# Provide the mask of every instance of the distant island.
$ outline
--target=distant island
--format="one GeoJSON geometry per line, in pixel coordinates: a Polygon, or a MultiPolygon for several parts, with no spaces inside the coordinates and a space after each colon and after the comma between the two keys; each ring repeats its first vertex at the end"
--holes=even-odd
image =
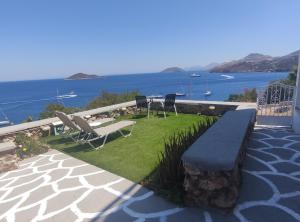
{"type": "Polygon", "coordinates": [[[257,53],[252,53],[245,57],[241,59],[228,62],[216,66],[211,69],[210,68],[210,72],[217,73],[222,73],[245,72],[286,72],[292,70],[293,66],[297,65],[299,57],[300,50],[294,52],[284,56],[278,57],[274,57],[257,53]]]}
{"type": "Polygon", "coordinates": [[[184,69],[178,67],[171,67],[167,68],[160,72],[163,73],[178,73],[181,72],[179,73],[186,72],[184,69]]]}
{"type": "Polygon", "coordinates": [[[101,76],[96,75],[92,74],[78,73],[76,74],[74,74],[67,78],[64,79],[67,80],[79,80],[94,79],[101,78],[101,76]]]}

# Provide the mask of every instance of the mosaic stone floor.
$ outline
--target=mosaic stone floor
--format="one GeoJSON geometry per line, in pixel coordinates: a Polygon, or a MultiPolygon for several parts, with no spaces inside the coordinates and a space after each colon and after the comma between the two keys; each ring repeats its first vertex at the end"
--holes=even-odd
{"type": "Polygon", "coordinates": [[[243,171],[243,183],[239,200],[233,212],[225,214],[217,210],[209,209],[180,208],[155,195],[150,191],[137,184],[54,150],[42,155],[20,162],[20,168],[0,175],[0,221],[67,221],[105,221],[110,222],[114,221],[163,222],[168,221],[181,222],[206,221],[204,222],[249,221],[291,222],[300,221],[300,135],[294,134],[285,128],[275,128],[256,126],[249,145],[243,171]]]}

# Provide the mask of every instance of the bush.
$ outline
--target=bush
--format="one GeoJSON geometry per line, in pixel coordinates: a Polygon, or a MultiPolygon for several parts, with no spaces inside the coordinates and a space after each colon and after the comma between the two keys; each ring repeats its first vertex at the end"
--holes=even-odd
{"type": "Polygon", "coordinates": [[[135,100],[135,96],[139,95],[139,92],[137,91],[131,91],[118,94],[119,93],[111,93],[104,91],[102,91],[101,95],[97,97],[93,100],[87,105],[87,109],[92,109],[107,106],[111,105],[125,102],[133,100],[135,100]]]}
{"type": "Polygon", "coordinates": [[[295,65],[290,73],[289,73],[287,78],[281,81],[283,83],[289,85],[295,86],[296,84],[297,74],[298,70],[298,66],[296,65],[295,65]]]}
{"type": "Polygon", "coordinates": [[[40,119],[43,119],[53,117],[55,116],[55,111],[59,111],[63,112],[67,114],[71,114],[80,111],[80,109],[79,108],[71,107],[67,107],[61,104],[55,103],[51,103],[47,105],[46,109],[42,112],[40,114],[40,119]]]}
{"type": "Polygon", "coordinates": [[[38,155],[44,153],[48,151],[49,147],[48,145],[40,142],[37,138],[33,138],[29,137],[24,134],[17,134],[15,141],[17,145],[18,143],[19,148],[17,151],[17,155],[22,159],[33,156],[38,155]]]}
{"type": "Polygon", "coordinates": [[[257,98],[257,93],[255,88],[251,89],[247,89],[243,92],[245,93],[239,94],[230,94],[228,100],[228,101],[237,102],[256,102],[257,98]]]}
{"type": "Polygon", "coordinates": [[[206,117],[201,121],[195,124],[191,127],[185,130],[177,132],[165,140],[165,147],[164,152],[159,153],[159,162],[157,167],[154,172],[151,176],[145,180],[145,185],[155,190],[158,194],[162,194],[172,201],[178,203],[178,204],[183,203],[183,196],[184,190],[183,186],[184,178],[184,170],[183,165],[181,159],[182,154],[214,123],[217,119],[217,117],[206,117]]]}

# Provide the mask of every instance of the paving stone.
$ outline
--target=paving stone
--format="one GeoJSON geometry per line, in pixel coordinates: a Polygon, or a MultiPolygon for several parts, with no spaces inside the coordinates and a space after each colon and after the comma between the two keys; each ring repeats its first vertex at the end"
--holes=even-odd
{"type": "Polygon", "coordinates": [[[267,149],[263,151],[268,152],[274,154],[282,159],[287,160],[291,158],[295,153],[295,151],[290,149],[282,148],[269,148],[271,149],[267,149]]]}
{"type": "MultiPolygon", "coordinates": [[[[62,166],[65,167],[72,167],[79,166],[84,164],[88,164],[87,163],[77,159],[68,157],[69,156],[65,156],[64,159],[69,158],[71,158],[64,161],[63,162],[62,166]]],[[[100,169],[98,168],[97,168],[98,170],[100,169]]]]}
{"type": "Polygon", "coordinates": [[[268,221],[273,222],[299,222],[299,220],[300,218],[297,219],[288,214],[282,210],[278,208],[267,206],[256,206],[254,207],[248,208],[242,211],[243,215],[250,221],[260,222],[264,222],[268,221]]]}
{"type": "Polygon", "coordinates": [[[300,215],[300,193],[299,195],[287,198],[283,198],[279,201],[279,205],[280,204],[289,208],[290,209],[291,209],[300,215]]]}
{"type": "Polygon", "coordinates": [[[37,216],[39,208],[39,206],[34,206],[34,207],[18,212],[15,214],[15,221],[31,221],[37,216]]]}
{"type": "Polygon", "coordinates": [[[273,196],[273,192],[269,185],[266,182],[259,178],[255,176],[245,172],[243,172],[243,180],[239,198],[237,202],[237,204],[249,201],[268,200],[273,196]],[[258,188],[259,186],[259,189],[255,189],[253,188],[258,188]]]}
{"type": "Polygon", "coordinates": [[[69,170],[70,169],[60,169],[58,168],[49,173],[48,174],[51,178],[50,182],[56,181],[59,180],[64,179],[64,177],[68,174],[69,170]]]}
{"type": "Polygon", "coordinates": [[[257,149],[267,147],[267,145],[259,141],[251,139],[248,145],[248,147],[250,147],[254,149],[257,149]]]}
{"type": "Polygon", "coordinates": [[[71,176],[75,176],[88,174],[94,172],[98,172],[102,170],[96,167],[91,165],[86,165],[88,166],[84,166],[75,168],[71,174],[71,176]]]}
{"type": "Polygon", "coordinates": [[[290,178],[286,176],[272,175],[263,175],[263,176],[271,181],[278,189],[281,194],[288,193],[292,192],[299,191],[300,183],[300,181],[297,181],[290,178]]]}
{"type": "Polygon", "coordinates": [[[80,197],[87,189],[83,188],[79,189],[74,192],[75,191],[65,191],[61,193],[47,201],[47,205],[46,214],[56,211],[57,211],[69,205],[80,197]]]}
{"type": "Polygon", "coordinates": [[[33,165],[35,168],[37,166],[41,166],[47,164],[51,164],[52,163],[49,159],[48,157],[43,157],[45,158],[42,158],[36,161],[35,162],[33,165]]]}
{"type": "Polygon", "coordinates": [[[251,150],[253,149],[249,150],[248,148],[247,153],[257,157],[262,160],[266,162],[273,161],[277,159],[273,156],[269,154],[261,152],[258,150],[251,150]]]}
{"type": "Polygon", "coordinates": [[[176,206],[173,204],[165,200],[160,197],[153,195],[143,200],[137,201],[129,205],[128,207],[133,210],[142,213],[150,213],[162,211],[175,208],[176,206]]]}
{"type": "Polygon", "coordinates": [[[3,178],[0,179],[5,179],[17,177],[22,176],[29,174],[33,173],[32,172],[32,170],[30,169],[19,169],[21,170],[12,171],[8,172],[3,178]]]}
{"type": "Polygon", "coordinates": [[[57,183],[58,189],[67,189],[73,187],[81,186],[83,185],[79,182],[79,178],[65,178],[64,180],[60,181],[57,183]]]}
{"type": "Polygon", "coordinates": [[[11,187],[21,185],[28,182],[32,181],[38,178],[39,177],[40,177],[45,173],[37,173],[23,177],[18,178],[15,182],[12,183],[8,186],[11,187]]]}
{"type": "Polygon", "coordinates": [[[18,187],[14,189],[13,190],[6,198],[8,199],[14,197],[15,197],[22,194],[26,192],[29,192],[35,189],[40,185],[42,184],[44,180],[41,178],[36,181],[31,182],[22,186],[18,187]]]}
{"type": "Polygon", "coordinates": [[[115,181],[119,179],[120,179],[120,177],[106,171],[101,173],[100,170],[98,174],[91,175],[89,176],[84,176],[88,183],[94,186],[99,186],[104,185],[110,182],[115,181]]]}
{"type": "Polygon", "coordinates": [[[169,222],[174,222],[193,221],[197,222],[197,221],[201,222],[205,222],[204,212],[202,209],[196,208],[187,208],[175,214],[168,216],[166,221],[169,222]]]}
{"type": "Polygon", "coordinates": [[[63,221],[67,222],[76,221],[77,217],[72,211],[68,209],[69,210],[64,211],[60,213],[50,217],[50,218],[42,220],[39,221],[46,222],[65,222],[63,221]]]}
{"type": "Polygon", "coordinates": [[[5,213],[15,205],[22,199],[20,198],[16,198],[16,199],[9,201],[8,201],[4,203],[0,203],[0,215],[4,214],[5,213]]]}
{"type": "Polygon", "coordinates": [[[293,163],[285,162],[282,162],[278,163],[272,164],[274,168],[275,167],[278,171],[278,172],[282,173],[286,173],[289,174],[295,172],[300,172],[300,166],[297,165],[293,163]]]}
{"type": "Polygon", "coordinates": [[[291,148],[296,151],[300,152],[300,143],[296,143],[289,146],[289,148],[291,148]]]}
{"type": "Polygon", "coordinates": [[[136,217],[132,217],[127,214],[123,211],[121,210],[117,210],[119,211],[110,214],[106,216],[100,217],[89,221],[98,222],[132,222],[136,220],[137,219],[136,217]]]}
{"type": "Polygon", "coordinates": [[[56,161],[63,160],[71,157],[63,153],[56,153],[59,155],[55,155],[52,159],[56,161]]]}
{"type": "Polygon", "coordinates": [[[253,158],[249,156],[246,156],[246,157],[243,164],[243,169],[250,171],[269,171],[270,169],[264,164],[253,158]]]}
{"type": "Polygon", "coordinates": [[[78,206],[82,212],[86,213],[90,213],[101,212],[106,211],[113,207],[117,206],[125,202],[126,201],[108,192],[103,189],[96,189],[98,190],[94,190],[88,194],[85,198],[78,203],[78,206]]]}
{"type": "Polygon", "coordinates": [[[273,146],[283,147],[285,145],[291,142],[291,141],[280,139],[266,139],[263,141],[273,146]]]}
{"type": "Polygon", "coordinates": [[[112,188],[126,195],[127,195],[135,197],[140,196],[144,194],[149,192],[149,190],[138,184],[132,182],[128,180],[125,179],[120,182],[110,186],[112,188]]]}
{"type": "Polygon", "coordinates": [[[47,165],[38,167],[37,170],[40,171],[46,171],[52,169],[58,168],[58,164],[60,163],[56,162],[55,163],[51,163],[47,165]]]}
{"type": "Polygon", "coordinates": [[[23,207],[37,202],[40,201],[54,193],[54,191],[51,185],[46,185],[44,186],[43,186],[38,189],[31,192],[30,191],[30,196],[20,205],[23,206],[23,207]]]}

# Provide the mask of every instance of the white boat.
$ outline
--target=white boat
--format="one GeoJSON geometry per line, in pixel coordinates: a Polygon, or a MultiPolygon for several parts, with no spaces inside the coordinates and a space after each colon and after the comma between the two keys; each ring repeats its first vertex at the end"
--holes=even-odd
{"type": "Polygon", "coordinates": [[[187,95],[184,93],[176,92],[176,96],[178,97],[182,97],[187,95]]]}
{"type": "Polygon", "coordinates": [[[0,121],[0,127],[11,125],[11,122],[8,120],[3,120],[5,121],[0,121]]]}
{"type": "Polygon", "coordinates": [[[74,91],[69,92],[71,93],[61,95],[57,95],[56,98],[59,99],[65,99],[77,97],[77,96],[74,92],[74,91]]]}
{"type": "Polygon", "coordinates": [[[204,96],[208,96],[212,95],[212,91],[207,90],[205,93],[203,93],[204,96]]]}
{"type": "Polygon", "coordinates": [[[163,98],[163,95],[150,95],[146,97],[156,99],[163,98]]]}
{"type": "Polygon", "coordinates": [[[0,109],[0,112],[4,118],[4,120],[0,120],[0,127],[8,126],[13,124],[13,123],[9,121],[8,117],[7,117],[2,109],[0,109]]]}
{"type": "Polygon", "coordinates": [[[190,77],[201,77],[201,75],[199,74],[194,73],[190,75],[192,76],[190,77]]]}
{"type": "Polygon", "coordinates": [[[234,76],[228,75],[222,74],[224,75],[220,75],[226,79],[234,79],[234,76]]]}

